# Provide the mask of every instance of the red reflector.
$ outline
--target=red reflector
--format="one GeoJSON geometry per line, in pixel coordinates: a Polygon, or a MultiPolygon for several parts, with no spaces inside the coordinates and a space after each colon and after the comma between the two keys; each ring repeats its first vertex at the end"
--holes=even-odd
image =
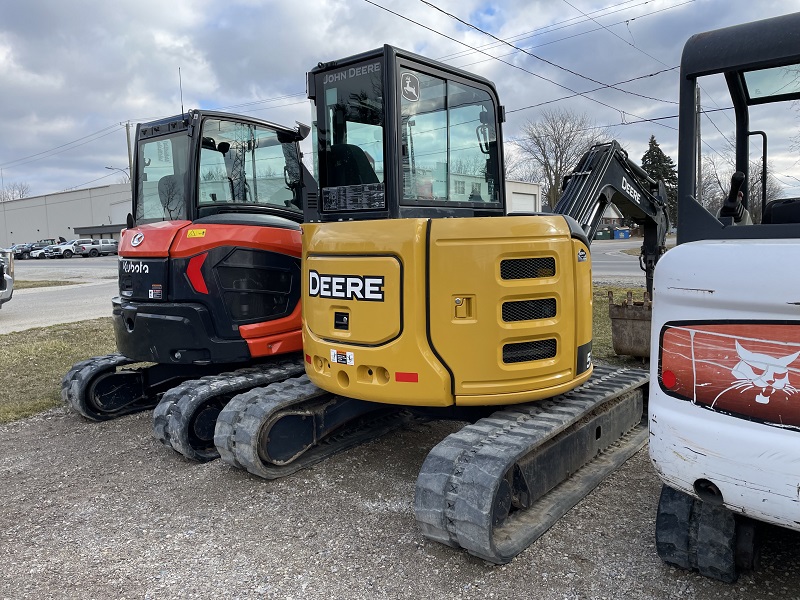
{"type": "Polygon", "coordinates": [[[677,378],[674,372],[667,370],[661,373],[661,380],[664,386],[668,389],[672,389],[676,386],[677,382],[677,378]]]}
{"type": "Polygon", "coordinates": [[[395,372],[395,378],[397,382],[405,382],[418,383],[418,373],[404,372],[395,372]]]}
{"type": "Polygon", "coordinates": [[[310,364],[311,364],[311,359],[310,355],[306,354],[305,357],[305,361],[310,364]]]}
{"type": "Polygon", "coordinates": [[[204,253],[190,259],[187,267],[186,274],[194,290],[199,293],[208,294],[208,289],[202,275],[201,268],[208,254],[204,253]]]}

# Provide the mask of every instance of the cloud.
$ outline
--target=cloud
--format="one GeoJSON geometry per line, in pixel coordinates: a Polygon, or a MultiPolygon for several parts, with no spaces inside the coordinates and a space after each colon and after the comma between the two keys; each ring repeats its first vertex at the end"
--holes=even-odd
{"type": "Polygon", "coordinates": [[[613,125],[613,132],[637,162],[646,149],[650,134],[655,134],[663,150],[676,159],[677,119],[639,124],[620,124],[677,114],[677,71],[666,70],[678,64],[683,43],[692,33],[800,9],[799,2],[640,0],[594,2],[583,0],[532,2],[528,0],[438,2],[437,6],[526,51],[522,52],[464,24],[422,2],[393,2],[389,0],[232,0],[222,3],[205,0],[123,0],[112,3],[99,0],[30,0],[24,3],[4,3],[0,25],[0,87],[3,97],[0,119],[0,168],[5,182],[27,182],[33,194],[48,193],[86,184],[116,183],[118,176],[104,166],[127,166],[126,124],[176,114],[182,106],[231,110],[281,123],[310,122],[311,112],[305,96],[306,72],[320,61],[329,61],[390,44],[469,69],[494,81],[509,114],[504,137],[514,138],[526,120],[537,120],[543,101],[585,112],[600,125],[613,125]],[[634,96],[611,88],[559,100],[572,94],[654,73],[618,87],[663,101],[634,96]],[[502,63],[472,48],[500,57],[502,63]]]}

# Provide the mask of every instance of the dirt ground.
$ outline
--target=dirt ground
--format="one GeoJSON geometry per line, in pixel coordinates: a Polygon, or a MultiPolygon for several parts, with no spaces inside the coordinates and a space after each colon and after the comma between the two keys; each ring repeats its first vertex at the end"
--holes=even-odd
{"type": "Polygon", "coordinates": [[[104,423],[90,423],[62,408],[0,428],[0,598],[365,598],[535,598],[544,599],[661,598],[710,599],[800,598],[800,534],[770,528],[758,572],[743,575],[735,585],[726,585],[664,565],[656,555],[653,536],[655,510],[660,484],[643,449],[513,562],[499,567],[422,538],[415,524],[412,507],[416,475],[428,450],[456,427],[447,423],[417,424],[278,481],[263,481],[218,462],[193,464],[161,445],[151,435],[151,411],[104,423]]]}

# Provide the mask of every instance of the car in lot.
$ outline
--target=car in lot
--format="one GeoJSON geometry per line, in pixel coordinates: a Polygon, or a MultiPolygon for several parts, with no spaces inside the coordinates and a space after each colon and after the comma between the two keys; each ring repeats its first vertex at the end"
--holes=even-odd
{"type": "MultiPolygon", "coordinates": [[[[32,258],[32,252],[44,249],[46,247],[57,243],[56,239],[45,239],[35,242],[14,245],[14,257],[18,259],[25,259],[32,258]]],[[[39,251],[35,257],[39,257],[39,251]]]]}
{"type": "Polygon", "coordinates": [[[86,243],[76,246],[77,253],[84,257],[94,257],[102,255],[118,254],[118,240],[106,238],[104,239],[94,239],[86,241],[86,243]]]}
{"type": "Polygon", "coordinates": [[[79,248],[85,244],[90,244],[93,240],[89,238],[85,239],[77,239],[61,243],[57,245],[48,247],[45,251],[46,256],[49,258],[71,258],[74,256],[79,254],[79,248]]]}
{"type": "Polygon", "coordinates": [[[29,258],[38,259],[43,259],[47,257],[47,253],[52,247],[52,245],[32,249],[29,253],[29,258]]]}

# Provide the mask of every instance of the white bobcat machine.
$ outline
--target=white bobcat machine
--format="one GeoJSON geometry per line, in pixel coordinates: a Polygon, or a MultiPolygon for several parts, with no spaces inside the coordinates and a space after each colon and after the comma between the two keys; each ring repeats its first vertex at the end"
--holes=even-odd
{"type": "Polygon", "coordinates": [[[649,406],[651,460],[664,483],[655,524],[657,549],[663,561],[727,582],[735,581],[740,570],[754,567],[758,524],[764,522],[800,531],[800,266],[800,198],[787,198],[766,203],[767,165],[781,175],[797,167],[797,155],[785,158],[800,123],[791,106],[800,98],[800,17],[799,13],[694,35],[685,45],[681,65],[678,182],[678,245],[660,260],[655,270],[651,352],[651,384],[649,406]],[[714,119],[719,125],[735,122],[735,173],[724,205],[712,215],[698,200],[698,86],[722,107],[734,106],[730,120],[716,111],[714,119]]]}

